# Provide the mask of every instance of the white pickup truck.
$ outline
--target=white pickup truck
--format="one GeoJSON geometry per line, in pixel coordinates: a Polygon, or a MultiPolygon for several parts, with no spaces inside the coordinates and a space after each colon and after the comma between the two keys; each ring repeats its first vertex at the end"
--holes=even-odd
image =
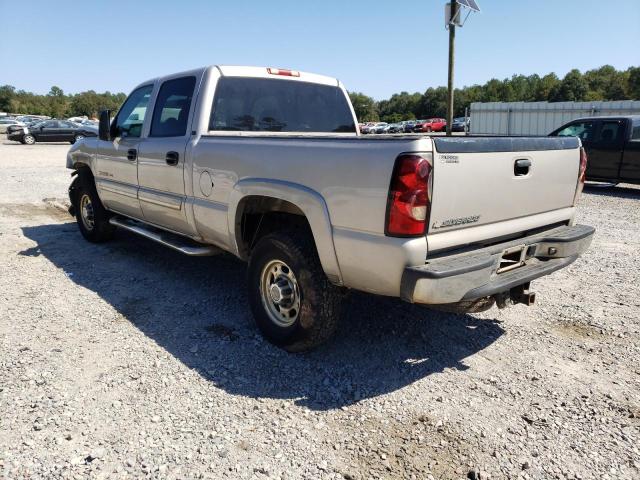
{"type": "Polygon", "coordinates": [[[571,264],[589,246],[595,229],[574,223],[575,207],[582,188],[587,158],[577,137],[433,137],[428,135],[360,136],[346,89],[335,78],[276,68],[214,66],[145,81],[131,93],[112,121],[110,111],[101,112],[98,138],[86,138],[71,147],[66,163],[76,176],[70,187],[71,210],[85,239],[94,242],[110,240],[117,228],[130,230],[189,255],[212,255],[226,251],[248,262],[248,297],[258,328],[272,342],[292,352],[309,349],[327,340],[335,330],[344,292],[354,289],[445,309],[472,312],[513,303],[534,303],[529,282],[571,264]]]}

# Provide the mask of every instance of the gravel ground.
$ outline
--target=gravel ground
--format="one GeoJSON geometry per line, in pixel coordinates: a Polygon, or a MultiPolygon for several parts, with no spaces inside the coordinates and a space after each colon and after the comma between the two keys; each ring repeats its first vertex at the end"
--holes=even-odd
{"type": "Polygon", "coordinates": [[[63,165],[68,145],[20,145],[2,141],[0,151],[0,478],[255,478],[308,479],[429,478],[637,479],[640,469],[640,188],[629,186],[603,190],[590,189],[582,196],[579,220],[599,229],[590,251],[572,266],[534,283],[538,304],[473,315],[452,315],[365,294],[351,294],[336,341],[310,354],[289,355],[263,341],[253,326],[245,295],[245,265],[228,255],[195,260],[123,232],[111,244],[95,245],[84,242],[71,218],[58,206],[65,201],[69,175],[63,165]]]}

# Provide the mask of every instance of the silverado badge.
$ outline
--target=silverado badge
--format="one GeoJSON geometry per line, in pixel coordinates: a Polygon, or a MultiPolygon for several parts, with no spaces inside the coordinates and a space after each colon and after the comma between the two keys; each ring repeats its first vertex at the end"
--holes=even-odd
{"type": "Polygon", "coordinates": [[[435,229],[462,225],[468,224],[475,223],[479,221],[480,215],[473,215],[465,217],[449,219],[443,221],[438,224],[438,222],[434,222],[431,227],[435,229]]]}

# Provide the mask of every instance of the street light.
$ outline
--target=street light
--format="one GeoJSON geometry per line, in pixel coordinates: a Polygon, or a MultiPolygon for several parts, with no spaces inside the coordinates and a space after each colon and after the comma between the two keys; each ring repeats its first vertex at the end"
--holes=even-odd
{"type": "Polygon", "coordinates": [[[449,137],[452,131],[454,100],[454,60],[455,30],[456,26],[462,27],[469,15],[472,11],[479,12],[480,8],[475,0],[453,0],[452,2],[445,5],[445,28],[449,28],[449,48],[448,71],[448,90],[447,113],[447,122],[446,132],[449,137]],[[462,14],[466,9],[466,14],[462,20],[462,14]]]}

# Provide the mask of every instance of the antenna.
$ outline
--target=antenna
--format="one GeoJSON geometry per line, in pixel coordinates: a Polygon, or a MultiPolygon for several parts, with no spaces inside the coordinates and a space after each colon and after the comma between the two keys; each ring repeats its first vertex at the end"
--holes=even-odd
{"type": "Polygon", "coordinates": [[[447,123],[446,130],[448,137],[452,132],[453,113],[454,103],[454,58],[455,32],[456,26],[462,27],[472,11],[479,12],[480,10],[476,0],[452,0],[451,3],[445,3],[445,28],[449,30],[449,50],[448,73],[447,123]],[[462,19],[462,11],[466,11],[466,16],[462,19]]]}

